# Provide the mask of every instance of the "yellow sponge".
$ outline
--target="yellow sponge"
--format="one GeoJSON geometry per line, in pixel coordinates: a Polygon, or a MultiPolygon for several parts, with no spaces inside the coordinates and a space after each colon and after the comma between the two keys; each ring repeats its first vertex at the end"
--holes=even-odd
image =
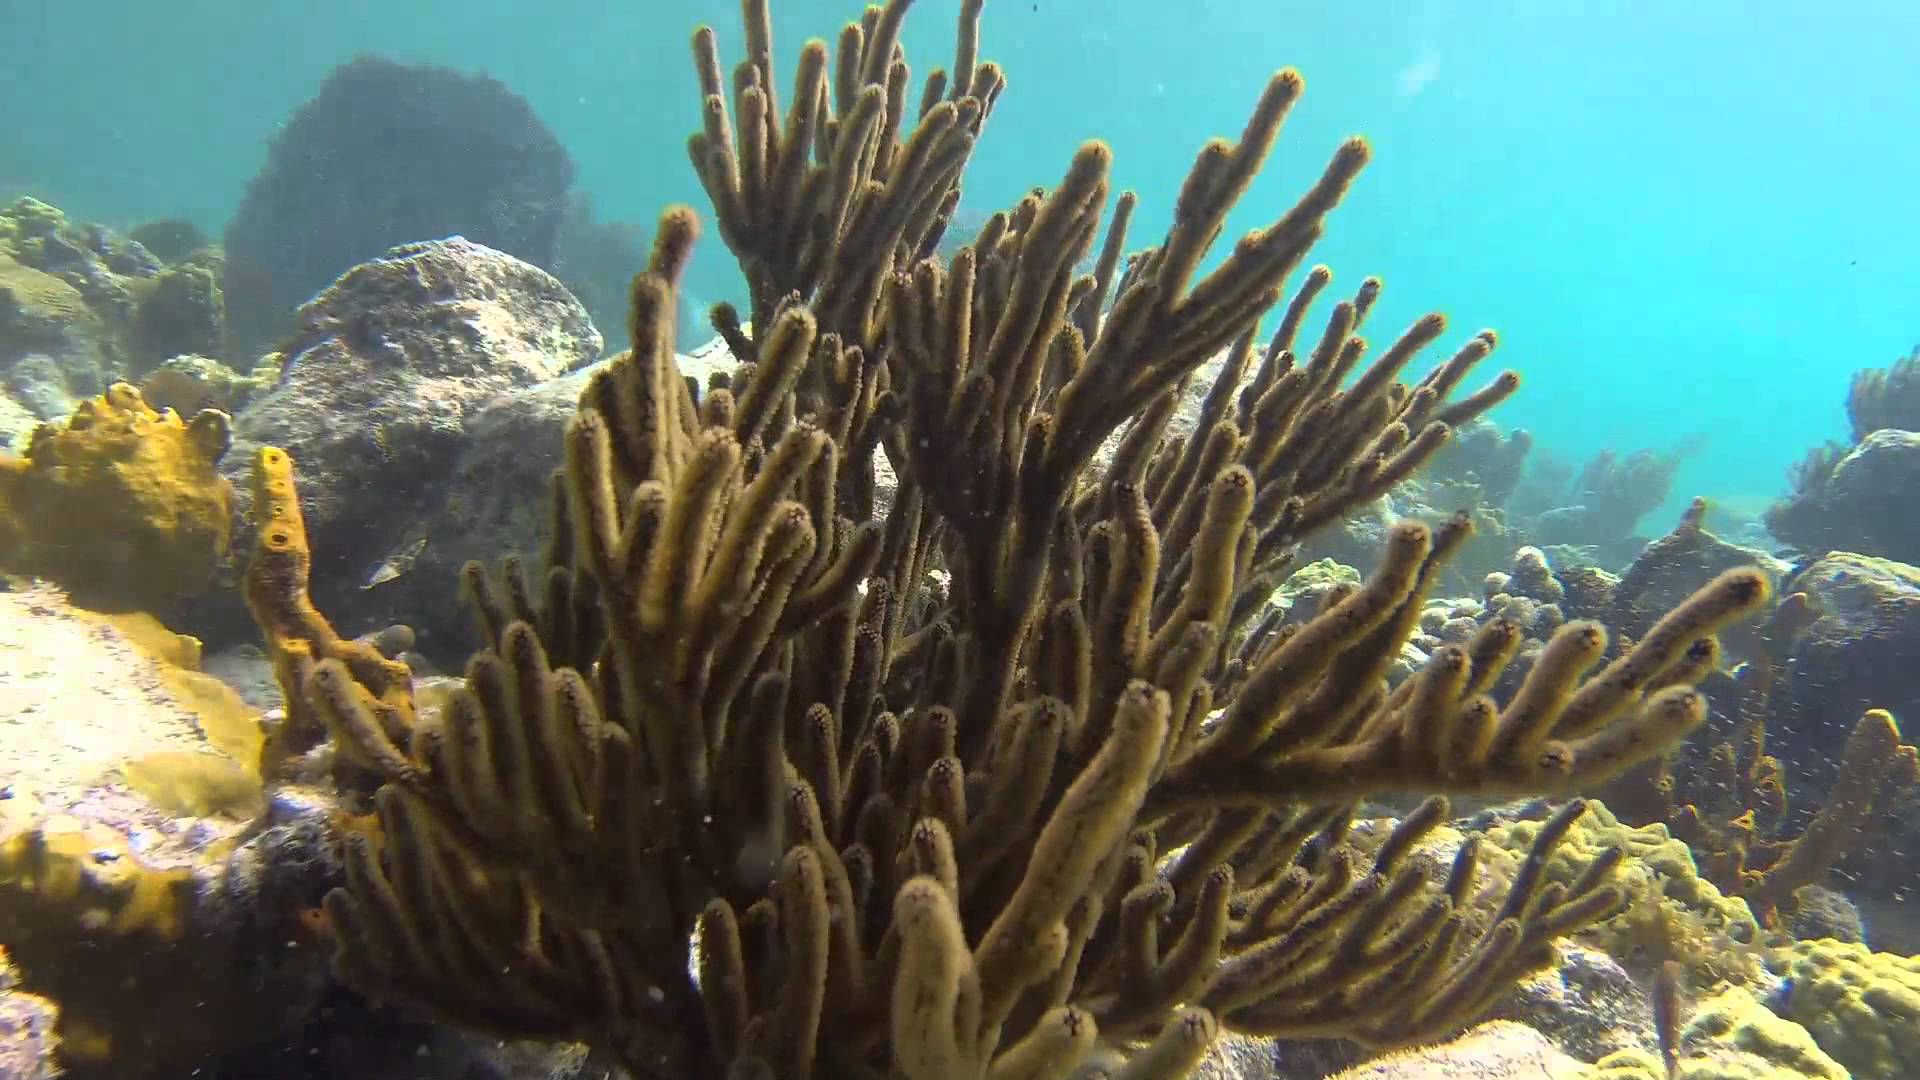
{"type": "Polygon", "coordinates": [[[80,605],[110,611],[149,609],[206,585],[228,547],[231,516],[231,488],[216,468],[231,442],[229,417],[208,409],[185,421],[171,410],[155,413],[132,385],[116,384],[101,396],[82,402],[65,426],[46,424],[35,431],[22,458],[0,455],[0,571],[48,578],[64,586],[80,605]]]}

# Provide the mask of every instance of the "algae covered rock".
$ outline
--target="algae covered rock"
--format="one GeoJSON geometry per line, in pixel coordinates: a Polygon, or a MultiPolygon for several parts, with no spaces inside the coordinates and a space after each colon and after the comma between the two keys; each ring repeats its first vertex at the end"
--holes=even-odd
{"type": "MultiPolygon", "coordinates": [[[[304,1018],[327,983],[325,950],[299,919],[336,877],[327,805],[280,796],[265,803],[255,769],[262,741],[257,716],[229,689],[197,670],[198,642],[169,633],[148,616],[101,616],[72,607],[58,591],[43,586],[0,593],[0,942],[18,969],[19,991],[44,998],[59,1010],[58,1031],[65,1060],[114,1077],[178,1077],[213,1053],[274,1035],[304,1018]]],[[[7,1001],[0,1000],[0,1029],[7,1025],[7,1001]]]]}
{"type": "MultiPolygon", "coordinates": [[[[377,588],[410,569],[463,454],[476,444],[473,421],[483,410],[598,357],[602,339],[583,308],[552,275],[501,252],[456,238],[402,246],[352,269],[300,310],[296,333],[276,359],[284,373],[274,388],[256,396],[238,417],[229,474],[242,479],[257,446],[285,448],[300,464],[307,527],[326,560],[315,567],[313,587],[320,603],[349,627],[369,628],[401,619],[431,621],[436,612],[404,609],[377,588]]],[[[450,608],[450,579],[437,581],[439,603],[450,608]]],[[[536,504],[544,497],[542,487],[525,495],[536,504]]]]}
{"type": "Polygon", "coordinates": [[[117,383],[102,396],[84,401],[65,425],[43,425],[32,435],[23,457],[0,457],[0,571],[51,578],[76,593],[83,604],[114,610],[152,610],[206,585],[227,549],[231,519],[231,488],[216,468],[230,443],[229,417],[213,409],[200,412],[188,422],[172,411],[154,412],[134,387],[117,383]]]}

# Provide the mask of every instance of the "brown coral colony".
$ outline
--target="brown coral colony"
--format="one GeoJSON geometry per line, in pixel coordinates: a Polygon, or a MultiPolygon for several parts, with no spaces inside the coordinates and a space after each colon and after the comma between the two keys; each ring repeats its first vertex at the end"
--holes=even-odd
{"type": "Polygon", "coordinates": [[[631,349],[591,377],[568,432],[543,571],[469,566],[462,583],[487,643],[444,708],[417,711],[396,663],[340,639],[307,600],[305,538],[286,454],[260,456],[257,503],[273,516],[246,588],[294,707],[269,752],[285,761],[330,738],[341,783],[371,791],[379,825],[352,834],[347,885],[327,898],[343,973],[366,990],[490,1032],[589,1043],[643,1077],[1169,1077],[1190,1071],[1221,1029],[1396,1045],[1441,1036],[1476,1018],[1514,980],[1551,962],[1553,940],[1619,911],[1612,852],[1563,884],[1540,870],[1584,808],[1574,800],[1549,820],[1490,920],[1468,915],[1487,888],[1471,841],[1437,869],[1413,853],[1449,815],[1444,794],[1572,793],[1663,753],[1703,720],[1701,642],[1766,599],[1759,571],[1729,570],[1624,648],[1591,621],[1558,630],[1503,708],[1488,695],[1521,641],[1502,619],[1390,686],[1387,675],[1470,520],[1397,526],[1371,579],[1328,596],[1312,619],[1283,628],[1263,611],[1299,540],[1380,496],[1519,384],[1511,372],[1454,396],[1497,341],[1483,331],[1416,380],[1403,373],[1447,325],[1428,315],[1371,360],[1361,332],[1380,282],[1335,303],[1317,340],[1299,336],[1331,273],[1307,269],[1270,336],[1261,328],[1369,154],[1352,139],[1294,206],[1202,273],[1206,255],[1304,89],[1295,71],[1273,76],[1240,137],[1201,149],[1162,240],[1124,256],[1134,198],[1121,194],[1100,240],[1112,151],[1088,142],[1058,182],[994,216],[950,261],[937,256],[972,148],[1006,83],[978,54],[979,0],[963,3],[955,61],[913,96],[899,36],[906,0],[869,8],[836,42],[804,45],[783,114],[766,0],[746,0],[747,59],[726,76],[711,29],[693,39],[704,119],[688,150],[750,289],[750,312],[712,312],[739,368],[706,387],[689,386],[674,361],[676,294],[700,226],[692,210],[669,209],[632,292],[631,349]],[[1363,844],[1349,826],[1358,800],[1380,790],[1432,795],[1388,834],[1363,844]],[[1195,430],[1170,433],[1176,403],[1219,356],[1195,430]],[[899,478],[883,511],[880,466],[899,478]]]}

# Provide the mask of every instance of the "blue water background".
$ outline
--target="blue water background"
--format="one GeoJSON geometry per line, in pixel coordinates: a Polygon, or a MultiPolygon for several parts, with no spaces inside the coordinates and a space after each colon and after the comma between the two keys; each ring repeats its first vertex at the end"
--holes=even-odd
{"type": "MultiPolygon", "coordinates": [[[[1159,236],[1195,147],[1208,135],[1235,133],[1270,71],[1296,65],[1309,85],[1274,158],[1229,229],[1235,234],[1283,212],[1349,132],[1368,135],[1377,154],[1316,253],[1348,288],[1370,273],[1387,280],[1371,333],[1382,340],[1430,308],[1453,317],[1449,344],[1486,325],[1502,331],[1499,360],[1523,370],[1528,383],[1495,419],[1528,427],[1563,457],[1704,439],[1676,490],[1750,499],[1782,489],[1784,468],[1813,443],[1842,434],[1848,374],[1893,361],[1919,339],[1920,82],[1911,75],[1920,5],[1902,2],[1811,4],[1772,0],[1364,4],[1266,0],[988,0],[982,55],[1003,62],[1012,82],[976,156],[966,202],[991,209],[1057,177],[1076,143],[1095,134],[1115,145],[1117,182],[1143,193],[1135,237],[1159,236]]],[[[682,148],[698,117],[686,40],[699,20],[719,26],[728,66],[740,57],[738,4],[686,0],[334,0],[0,1],[0,195],[32,191],[79,218],[123,226],[162,216],[189,216],[215,236],[264,157],[265,140],[336,64],[363,50],[490,73],[524,96],[569,149],[600,217],[649,221],[669,201],[703,202],[682,148]]],[[[835,0],[774,0],[783,84],[803,36],[833,32],[858,7],[835,0]]],[[[907,40],[916,75],[949,62],[956,0],[919,0],[907,40]]],[[[716,236],[705,244],[689,284],[705,300],[734,293],[731,265],[716,236]]]]}

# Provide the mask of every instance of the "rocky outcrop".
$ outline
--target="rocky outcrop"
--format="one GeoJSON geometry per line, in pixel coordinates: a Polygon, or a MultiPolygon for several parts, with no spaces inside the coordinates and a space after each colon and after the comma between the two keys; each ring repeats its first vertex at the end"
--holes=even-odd
{"type": "Polygon", "coordinates": [[[457,534],[513,503],[538,508],[544,500],[545,466],[520,460],[518,455],[555,449],[564,389],[537,395],[524,407],[515,400],[568,371],[592,363],[602,340],[582,307],[552,275],[503,253],[458,238],[402,246],[351,270],[299,311],[296,333],[278,358],[283,374],[277,387],[256,397],[237,419],[229,473],[243,488],[258,446],[286,448],[295,459],[316,559],[313,582],[317,602],[345,627],[359,633],[405,616],[430,621],[452,606],[453,579],[441,576],[419,593],[381,588],[412,571],[426,549],[437,542],[477,555],[486,542],[457,534]],[[549,417],[555,424],[535,434],[531,417],[549,417]],[[466,507],[478,488],[490,507],[466,507]]]}
{"type": "Polygon", "coordinates": [[[17,986],[0,977],[0,1061],[9,1061],[18,1024],[43,1022],[50,1014],[16,995],[32,995],[57,1008],[63,1057],[91,1074],[133,1078],[186,1076],[210,1054],[276,1036],[304,1019],[328,983],[326,947],[302,916],[339,877],[329,803],[286,794],[263,800],[258,778],[259,718],[226,688],[198,670],[198,642],[170,634],[148,617],[100,617],[71,607],[60,593],[45,587],[0,593],[0,944],[17,968],[17,986]]]}

